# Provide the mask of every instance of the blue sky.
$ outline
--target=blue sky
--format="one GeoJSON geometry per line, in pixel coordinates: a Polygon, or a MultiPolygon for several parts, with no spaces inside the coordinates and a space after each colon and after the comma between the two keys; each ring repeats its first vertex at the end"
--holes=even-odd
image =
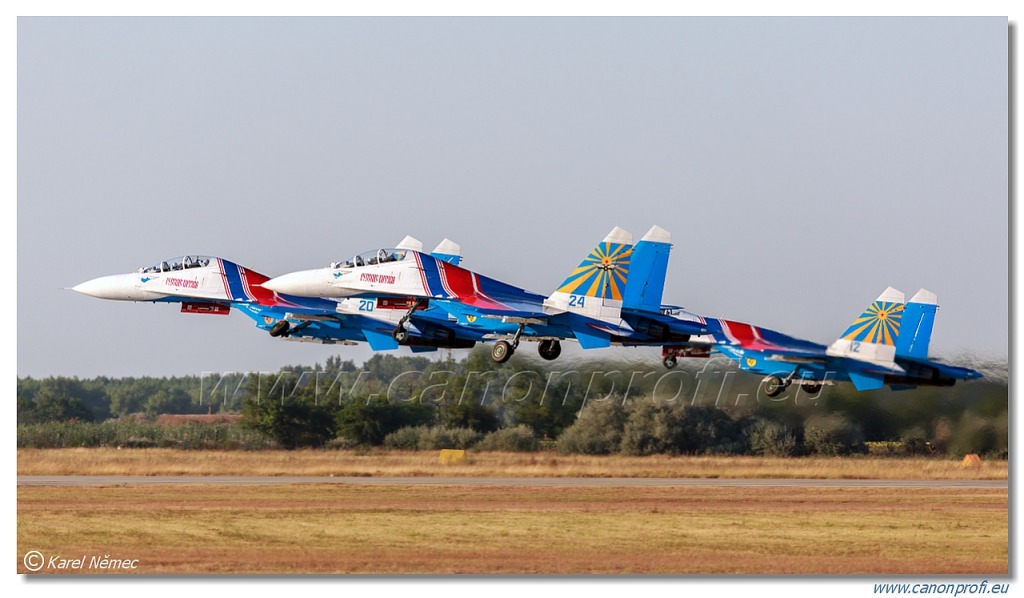
{"type": "Polygon", "coordinates": [[[546,295],[613,226],[622,226],[638,238],[655,223],[672,232],[674,245],[664,300],[701,313],[755,323],[819,342],[830,342],[888,285],[912,295],[921,286],[939,294],[940,309],[932,345],[934,356],[1008,356],[1008,29],[1003,18],[36,18],[18,19],[17,375],[166,375],[239,370],[273,371],[285,364],[322,362],[333,354],[362,361],[369,350],[276,342],[239,314],[224,318],[182,315],[172,306],[107,302],[60,290],[96,276],[120,273],[188,252],[219,255],[272,275],[314,267],[413,235],[430,248],[446,236],[462,244],[466,267],[546,295]]]}

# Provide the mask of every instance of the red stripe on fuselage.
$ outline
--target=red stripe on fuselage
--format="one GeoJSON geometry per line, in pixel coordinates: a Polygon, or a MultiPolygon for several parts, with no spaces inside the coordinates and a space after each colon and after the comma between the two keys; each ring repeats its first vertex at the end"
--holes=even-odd
{"type": "Polygon", "coordinates": [[[221,258],[217,258],[218,264],[223,285],[224,285],[224,290],[225,296],[228,300],[232,300],[233,298],[229,288],[224,262],[221,258]]]}
{"type": "Polygon", "coordinates": [[[724,332],[735,342],[746,348],[759,344],[762,342],[760,333],[758,329],[751,325],[743,323],[725,320],[721,320],[724,332]]]}
{"type": "Polygon", "coordinates": [[[439,261],[438,265],[440,268],[442,281],[448,292],[452,294],[454,298],[458,299],[472,297],[475,293],[473,278],[473,273],[467,270],[439,261]]]}
{"type": "Polygon", "coordinates": [[[265,306],[273,306],[278,303],[274,292],[263,287],[262,284],[267,281],[269,277],[243,267],[239,265],[244,291],[260,305],[265,306]]]}
{"type": "Polygon", "coordinates": [[[509,309],[505,306],[480,292],[476,274],[470,271],[439,260],[438,264],[442,282],[445,288],[453,297],[471,306],[493,309],[509,309]]]}

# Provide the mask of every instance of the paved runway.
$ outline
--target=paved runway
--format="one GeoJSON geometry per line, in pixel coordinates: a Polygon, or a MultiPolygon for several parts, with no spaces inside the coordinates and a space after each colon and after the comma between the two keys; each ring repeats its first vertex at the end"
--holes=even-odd
{"type": "Polygon", "coordinates": [[[939,488],[1008,489],[1008,480],[866,480],[844,479],[733,479],[711,478],[651,478],[535,477],[388,477],[264,476],[103,476],[18,476],[18,486],[113,486],[136,485],[277,485],[300,484],[397,485],[444,485],[542,487],[568,486],[573,487],[692,487],[696,486],[715,487],[786,487],[809,488],[939,488]]]}

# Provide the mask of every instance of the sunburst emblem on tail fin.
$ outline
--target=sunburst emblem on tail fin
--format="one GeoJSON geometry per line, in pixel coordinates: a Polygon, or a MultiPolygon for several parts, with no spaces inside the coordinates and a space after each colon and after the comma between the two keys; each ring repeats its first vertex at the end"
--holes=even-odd
{"type": "Polygon", "coordinates": [[[630,244],[603,242],[598,245],[570,275],[556,291],[560,292],[621,301],[629,270],[629,261],[633,248],[630,244]]]}
{"type": "Polygon", "coordinates": [[[902,303],[894,302],[874,301],[851,325],[841,337],[843,339],[891,346],[895,344],[899,331],[905,305],[902,303]]]}

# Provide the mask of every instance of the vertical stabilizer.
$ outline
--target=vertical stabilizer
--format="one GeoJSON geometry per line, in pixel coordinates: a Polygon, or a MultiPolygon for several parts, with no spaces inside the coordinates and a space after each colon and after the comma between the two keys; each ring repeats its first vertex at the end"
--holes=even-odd
{"type": "Polygon", "coordinates": [[[896,342],[896,356],[927,359],[929,345],[937,309],[937,296],[933,293],[921,288],[906,305],[903,314],[901,326],[902,331],[896,342]]]}
{"type": "Polygon", "coordinates": [[[459,265],[462,258],[460,245],[446,238],[429,254],[433,257],[448,263],[455,265],[459,265]]]}
{"type": "Polygon", "coordinates": [[[896,343],[899,336],[904,309],[904,294],[890,286],[870,305],[865,310],[827,350],[827,355],[856,359],[886,365],[893,363],[896,352],[896,343]]]}
{"type": "Polygon", "coordinates": [[[631,234],[616,226],[568,276],[551,296],[544,302],[545,310],[551,313],[570,312],[609,321],[618,321],[620,317],[624,291],[629,273],[630,263],[633,247],[631,234]]]}
{"type": "Polygon", "coordinates": [[[623,307],[645,311],[658,312],[661,307],[671,245],[671,236],[669,232],[654,225],[634,247],[629,265],[629,274],[623,295],[623,307]]]}

